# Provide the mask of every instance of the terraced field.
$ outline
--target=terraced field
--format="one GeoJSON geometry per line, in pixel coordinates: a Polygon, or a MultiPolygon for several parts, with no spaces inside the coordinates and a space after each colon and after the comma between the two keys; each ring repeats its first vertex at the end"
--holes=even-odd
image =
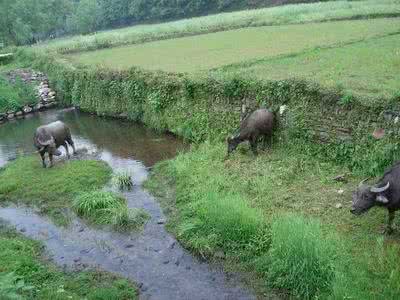
{"type": "Polygon", "coordinates": [[[330,49],[317,49],[305,52],[296,56],[292,56],[280,58],[267,59],[246,64],[246,63],[225,67],[224,71],[253,75],[259,78],[276,80],[294,77],[314,81],[330,87],[342,87],[346,91],[361,96],[369,96],[371,95],[389,98],[399,94],[400,88],[400,34],[390,36],[330,49]]]}
{"type": "Polygon", "coordinates": [[[138,66],[146,69],[155,70],[159,69],[172,72],[190,72],[199,71],[250,60],[270,58],[285,55],[301,53],[306,50],[336,46],[394,33],[400,31],[400,18],[383,19],[348,21],[341,21],[325,23],[317,23],[297,25],[271,26],[233,30],[190,37],[180,38],[114,48],[76,54],[67,56],[72,62],[93,65],[99,65],[115,69],[124,69],[134,66],[138,66]]]}

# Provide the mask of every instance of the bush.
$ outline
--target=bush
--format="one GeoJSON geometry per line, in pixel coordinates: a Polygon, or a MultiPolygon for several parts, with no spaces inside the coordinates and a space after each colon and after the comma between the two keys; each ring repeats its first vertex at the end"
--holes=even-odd
{"type": "Polygon", "coordinates": [[[271,247],[266,260],[268,262],[267,273],[268,280],[272,287],[282,289],[288,289],[295,295],[304,299],[310,299],[315,297],[322,293],[330,290],[332,281],[334,276],[334,262],[336,257],[335,244],[332,240],[326,239],[322,234],[320,225],[316,220],[308,221],[301,216],[291,215],[287,215],[276,219],[272,225],[272,230],[271,247]]]}

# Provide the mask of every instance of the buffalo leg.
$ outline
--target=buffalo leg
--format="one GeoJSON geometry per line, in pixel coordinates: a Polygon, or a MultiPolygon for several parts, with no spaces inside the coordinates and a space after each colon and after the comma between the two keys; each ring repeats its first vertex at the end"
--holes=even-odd
{"type": "Polygon", "coordinates": [[[393,233],[393,228],[392,226],[395,215],[395,211],[391,209],[388,210],[389,213],[387,229],[386,229],[385,233],[389,234],[393,233]]]}
{"type": "Polygon", "coordinates": [[[250,143],[251,149],[255,156],[256,155],[258,154],[257,149],[257,139],[252,138],[250,141],[250,143]]]}
{"type": "Polygon", "coordinates": [[[49,152],[49,157],[50,165],[49,166],[50,168],[53,167],[53,154],[50,154],[49,152]]]}
{"type": "Polygon", "coordinates": [[[43,168],[46,168],[45,157],[45,152],[40,152],[40,155],[42,160],[42,164],[43,168]]]}
{"type": "Polygon", "coordinates": [[[73,155],[77,154],[76,153],[76,151],[75,147],[74,142],[73,142],[71,137],[70,136],[67,140],[68,144],[72,147],[73,151],[73,155]]]}
{"type": "Polygon", "coordinates": [[[67,157],[69,160],[70,158],[70,156],[68,146],[66,142],[65,141],[63,145],[66,151],[67,157]]]}

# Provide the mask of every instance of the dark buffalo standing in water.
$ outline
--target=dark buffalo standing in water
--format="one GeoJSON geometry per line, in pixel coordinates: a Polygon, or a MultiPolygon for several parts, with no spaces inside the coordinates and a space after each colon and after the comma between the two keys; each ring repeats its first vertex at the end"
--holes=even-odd
{"type": "Polygon", "coordinates": [[[396,210],[400,209],[400,162],[398,162],[387,171],[385,173],[381,179],[373,186],[369,186],[361,182],[358,188],[358,190],[353,193],[353,202],[351,210],[353,214],[359,215],[367,211],[374,206],[380,206],[388,209],[388,216],[389,214],[387,229],[384,231],[390,235],[393,231],[392,225],[396,210]]]}
{"type": "Polygon", "coordinates": [[[253,112],[241,122],[240,128],[239,132],[235,135],[227,139],[228,147],[228,155],[236,149],[239,144],[245,141],[249,141],[252,150],[255,155],[257,155],[257,145],[259,137],[270,138],[275,126],[275,122],[276,122],[274,113],[273,113],[266,109],[258,109],[253,112]]]}
{"type": "Polygon", "coordinates": [[[46,168],[45,157],[45,153],[48,153],[51,168],[53,165],[53,155],[60,156],[61,152],[57,149],[61,146],[64,146],[66,150],[67,156],[69,159],[70,157],[67,143],[72,147],[74,155],[76,152],[75,147],[71,137],[70,130],[62,121],[58,121],[42,126],[38,127],[34,136],[34,144],[37,149],[42,159],[42,163],[44,168],[46,168]]]}

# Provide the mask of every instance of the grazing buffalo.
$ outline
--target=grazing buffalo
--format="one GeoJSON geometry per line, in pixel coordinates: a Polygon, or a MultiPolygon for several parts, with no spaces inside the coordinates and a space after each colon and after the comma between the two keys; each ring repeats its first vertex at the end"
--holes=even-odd
{"type": "Polygon", "coordinates": [[[398,162],[387,171],[386,171],[381,179],[373,186],[368,186],[361,182],[358,188],[358,190],[353,193],[353,202],[351,210],[353,214],[359,215],[367,211],[374,206],[379,206],[387,208],[389,215],[387,229],[384,231],[389,234],[393,232],[392,225],[396,210],[400,209],[400,162],[398,162]]]}
{"type": "Polygon", "coordinates": [[[235,135],[227,139],[228,149],[228,155],[236,149],[239,144],[245,141],[249,141],[254,154],[257,155],[257,145],[259,137],[270,138],[272,135],[273,130],[275,126],[275,115],[271,112],[266,109],[258,109],[253,112],[241,122],[240,128],[239,132],[235,135]]]}
{"type": "Polygon", "coordinates": [[[53,155],[59,156],[61,153],[58,149],[58,147],[63,146],[65,147],[68,159],[70,157],[67,142],[73,149],[73,153],[76,153],[74,144],[72,140],[69,128],[61,121],[57,121],[43,126],[38,127],[34,136],[34,144],[37,149],[42,159],[42,163],[44,168],[46,167],[45,158],[45,153],[48,153],[51,168],[53,165],[53,155]]]}

